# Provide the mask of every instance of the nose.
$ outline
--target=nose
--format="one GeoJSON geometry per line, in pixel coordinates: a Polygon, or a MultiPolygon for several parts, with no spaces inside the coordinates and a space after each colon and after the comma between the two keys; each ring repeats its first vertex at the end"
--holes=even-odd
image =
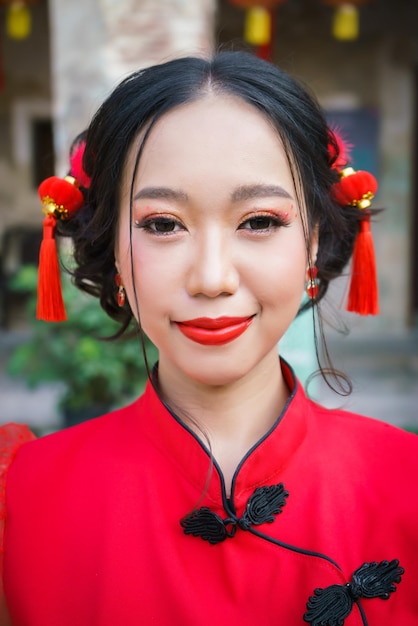
{"type": "Polygon", "coordinates": [[[205,233],[202,237],[196,238],[194,245],[194,250],[191,260],[187,280],[187,290],[190,295],[195,296],[201,295],[212,298],[222,295],[231,295],[236,292],[239,284],[239,275],[233,255],[232,244],[227,235],[221,233],[217,230],[205,233]]]}

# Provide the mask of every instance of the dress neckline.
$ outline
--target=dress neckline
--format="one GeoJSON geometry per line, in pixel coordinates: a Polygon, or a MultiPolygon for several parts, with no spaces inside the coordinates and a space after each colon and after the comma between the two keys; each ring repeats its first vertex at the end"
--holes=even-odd
{"type": "Polygon", "coordinates": [[[232,480],[231,491],[228,496],[222,473],[216,461],[203,441],[159,397],[155,388],[157,365],[153,372],[153,382],[148,381],[144,394],[138,401],[140,411],[143,417],[142,425],[146,433],[165,456],[168,456],[177,467],[212,505],[224,507],[227,502],[232,502],[237,509],[246,502],[255,489],[261,486],[274,484],[306,436],[310,403],[292,369],[282,358],[281,361],[282,372],[290,393],[286,403],[273,425],[242,458],[236,469],[232,480]]]}

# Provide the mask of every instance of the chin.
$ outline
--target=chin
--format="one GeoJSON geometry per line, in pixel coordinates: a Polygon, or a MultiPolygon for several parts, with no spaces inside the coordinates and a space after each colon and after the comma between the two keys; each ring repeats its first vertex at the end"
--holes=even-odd
{"type": "Polygon", "coordinates": [[[191,368],[186,371],[183,370],[183,375],[187,377],[194,382],[207,387],[223,387],[232,385],[245,378],[254,368],[242,362],[234,366],[229,359],[223,359],[221,363],[212,364],[212,366],[207,363],[203,366],[191,368]]]}

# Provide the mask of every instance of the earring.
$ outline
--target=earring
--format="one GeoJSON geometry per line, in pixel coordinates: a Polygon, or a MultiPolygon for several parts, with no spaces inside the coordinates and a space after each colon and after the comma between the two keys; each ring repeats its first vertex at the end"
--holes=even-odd
{"type": "Polygon", "coordinates": [[[125,302],[125,292],[121,277],[119,273],[118,272],[115,276],[115,281],[117,288],[118,286],[117,297],[117,302],[119,307],[123,307],[125,302]]]}
{"type": "Polygon", "coordinates": [[[308,279],[305,288],[306,293],[311,300],[313,300],[317,297],[319,289],[318,280],[317,278],[318,270],[316,266],[311,266],[307,268],[307,273],[308,279]]]}

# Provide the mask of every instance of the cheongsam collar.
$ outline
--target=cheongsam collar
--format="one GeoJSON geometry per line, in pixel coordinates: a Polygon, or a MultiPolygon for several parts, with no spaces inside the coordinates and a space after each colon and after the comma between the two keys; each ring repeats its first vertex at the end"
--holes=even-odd
{"type": "MultiPolygon", "coordinates": [[[[292,369],[285,361],[281,359],[281,365],[284,378],[290,392],[287,402],[270,429],[246,454],[239,464],[233,477],[231,495],[236,507],[244,504],[257,487],[274,484],[277,480],[306,436],[308,416],[310,409],[310,403],[292,369]]],[[[172,461],[196,488],[198,494],[205,493],[205,500],[221,506],[227,496],[222,473],[204,441],[197,436],[159,397],[152,383],[148,382],[144,395],[139,402],[147,435],[166,457],[170,457],[172,461]]],[[[155,382],[158,369],[154,369],[153,376],[155,382]]]]}

